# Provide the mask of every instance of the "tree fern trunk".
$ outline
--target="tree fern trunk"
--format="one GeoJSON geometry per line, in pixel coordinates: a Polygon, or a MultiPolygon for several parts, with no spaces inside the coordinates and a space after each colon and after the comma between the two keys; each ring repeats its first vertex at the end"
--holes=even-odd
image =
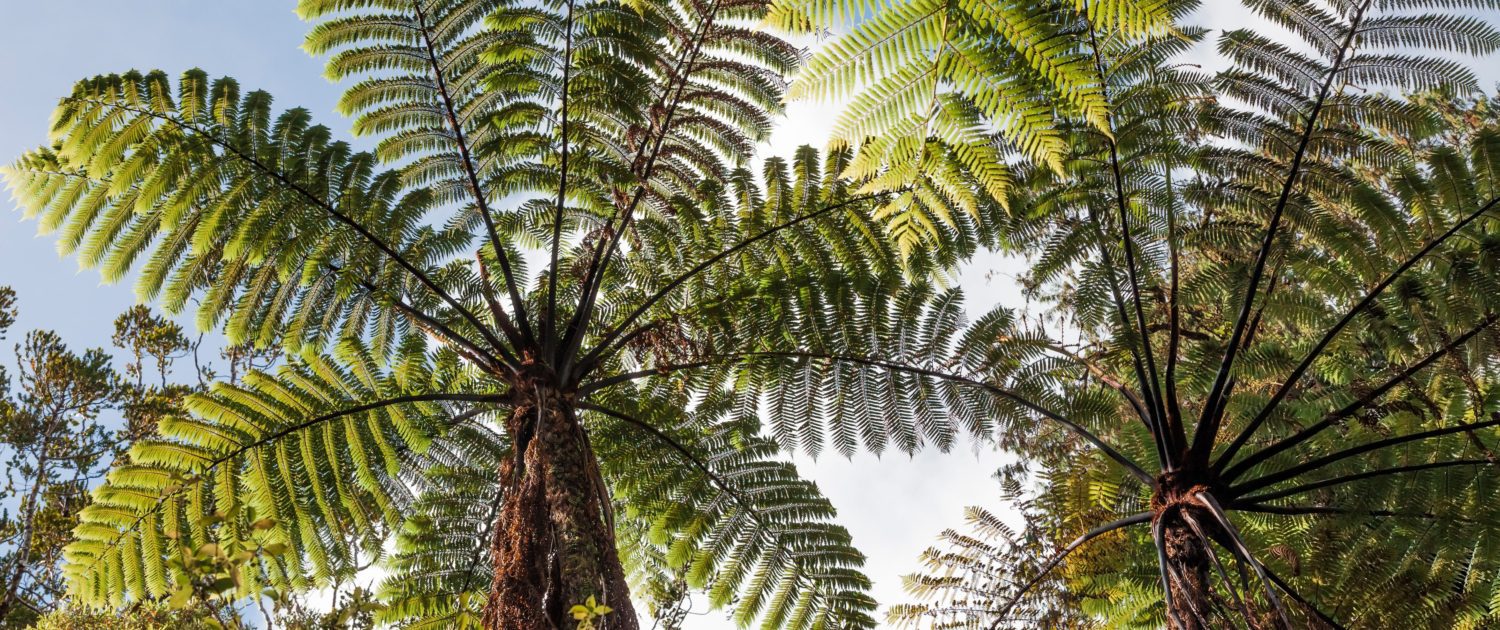
{"type": "Polygon", "coordinates": [[[1201,540],[1181,518],[1173,518],[1168,521],[1163,528],[1167,562],[1170,569],[1172,592],[1168,621],[1168,627],[1172,630],[1211,630],[1208,620],[1212,618],[1210,587],[1210,560],[1201,540]]]}
{"type": "Polygon", "coordinates": [[[491,549],[495,572],[483,621],[487,630],[570,630],[579,625],[568,610],[593,598],[613,611],[592,623],[599,630],[637,630],[638,625],[614,542],[610,504],[593,451],[570,403],[562,396],[544,389],[531,404],[518,405],[507,426],[515,441],[515,456],[501,471],[507,495],[498,517],[491,549]]]}

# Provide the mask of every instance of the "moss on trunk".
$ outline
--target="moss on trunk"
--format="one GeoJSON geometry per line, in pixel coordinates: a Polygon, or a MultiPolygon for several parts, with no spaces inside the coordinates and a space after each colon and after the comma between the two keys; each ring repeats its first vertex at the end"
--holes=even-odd
{"type": "Polygon", "coordinates": [[[517,405],[506,427],[515,441],[515,455],[500,471],[507,493],[497,520],[491,553],[495,571],[483,624],[487,630],[571,630],[577,623],[568,612],[573,605],[584,603],[591,597],[614,610],[593,625],[600,630],[635,630],[639,627],[615,544],[609,498],[590,444],[569,397],[538,387],[527,392],[526,404],[517,405]]]}

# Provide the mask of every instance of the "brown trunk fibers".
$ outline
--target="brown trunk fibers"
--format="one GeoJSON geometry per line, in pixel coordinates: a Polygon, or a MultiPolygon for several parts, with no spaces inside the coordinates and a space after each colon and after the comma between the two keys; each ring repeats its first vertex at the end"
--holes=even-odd
{"type": "Polygon", "coordinates": [[[1171,601],[1173,606],[1168,625],[1173,630],[1210,630],[1213,610],[1209,595],[1211,587],[1210,564],[1204,544],[1182,518],[1168,518],[1163,529],[1167,561],[1171,571],[1172,596],[1171,601]]]}
{"type": "Polygon", "coordinates": [[[1212,630],[1216,612],[1223,613],[1223,602],[1214,597],[1211,572],[1213,568],[1206,538],[1216,538],[1223,535],[1213,516],[1197,497],[1199,493],[1211,490],[1198,475],[1182,471],[1174,473],[1166,473],[1159,477],[1152,501],[1154,520],[1160,524],[1171,592],[1167,623],[1169,630],[1212,630]]]}
{"type": "Polygon", "coordinates": [[[491,546],[494,576],[482,624],[488,630],[572,630],[579,625],[568,612],[572,606],[585,603],[590,597],[614,610],[593,623],[597,630],[638,630],[639,626],[616,549],[609,498],[588,439],[567,396],[545,388],[529,388],[506,424],[514,443],[514,457],[500,471],[505,493],[491,546]]]}

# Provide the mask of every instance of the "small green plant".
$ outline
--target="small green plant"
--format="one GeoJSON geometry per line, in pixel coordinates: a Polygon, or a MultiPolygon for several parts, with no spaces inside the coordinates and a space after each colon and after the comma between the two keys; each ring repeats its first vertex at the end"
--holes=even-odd
{"type": "Polygon", "coordinates": [[[569,612],[578,623],[576,630],[595,630],[594,621],[610,613],[613,609],[606,605],[598,603],[594,596],[589,596],[585,603],[572,606],[569,612]]]}
{"type": "MultiPolygon", "coordinates": [[[[234,612],[232,602],[244,595],[243,575],[248,565],[263,556],[278,556],[287,552],[289,546],[280,542],[265,543],[259,539],[275,526],[275,519],[269,518],[256,519],[248,525],[256,535],[251,541],[234,541],[224,544],[208,543],[198,546],[192,553],[168,559],[168,565],[182,576],[167,603],[170,608],[180,610],[207,606],[213,617],[203,620],[209,627],[222,629],[244,627],[234,612]],[[219,607],[231,614],[227,616],[220,615],[219,607]]],[[[203,526],[218,525],[226,520],[224,514],[216,512],[202,519],[203,526]]],[[[262,594],[274,599],[278,593],[269,591],[262,594]]]]}

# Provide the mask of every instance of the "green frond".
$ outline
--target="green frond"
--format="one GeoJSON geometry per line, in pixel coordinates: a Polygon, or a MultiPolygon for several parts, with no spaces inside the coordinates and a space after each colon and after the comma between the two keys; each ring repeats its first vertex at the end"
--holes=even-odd
{"type": "Polygon", "coordinates": [[[321,356],[281,368],[276,374],[253,372],[241,386],[222,384],[185,402],[191,417],[163,419],[159,436],[131,447],[129,464],[114,468],[81,515],[65,568],[75,594],[87,603],[112,605],[164,596],[192,576],[189,558],[206,553],[250,554],[236,597],[258,592],[262,578],[278,588],[307,588],[352,576],[364,554],[379,553],[382,528],[401,524],[410,501],[397,467],[453,428],[454,408],[483,397],[437,393],[463,386],[463,380],[398,381],[390,374],[361,374],[359,363],[373,361],[367,350],[350,345],[344,353],[357,361],[337,363],[321,356]],[[134,576],[123,585],[117,579],[123,574],[134,576]]]}

